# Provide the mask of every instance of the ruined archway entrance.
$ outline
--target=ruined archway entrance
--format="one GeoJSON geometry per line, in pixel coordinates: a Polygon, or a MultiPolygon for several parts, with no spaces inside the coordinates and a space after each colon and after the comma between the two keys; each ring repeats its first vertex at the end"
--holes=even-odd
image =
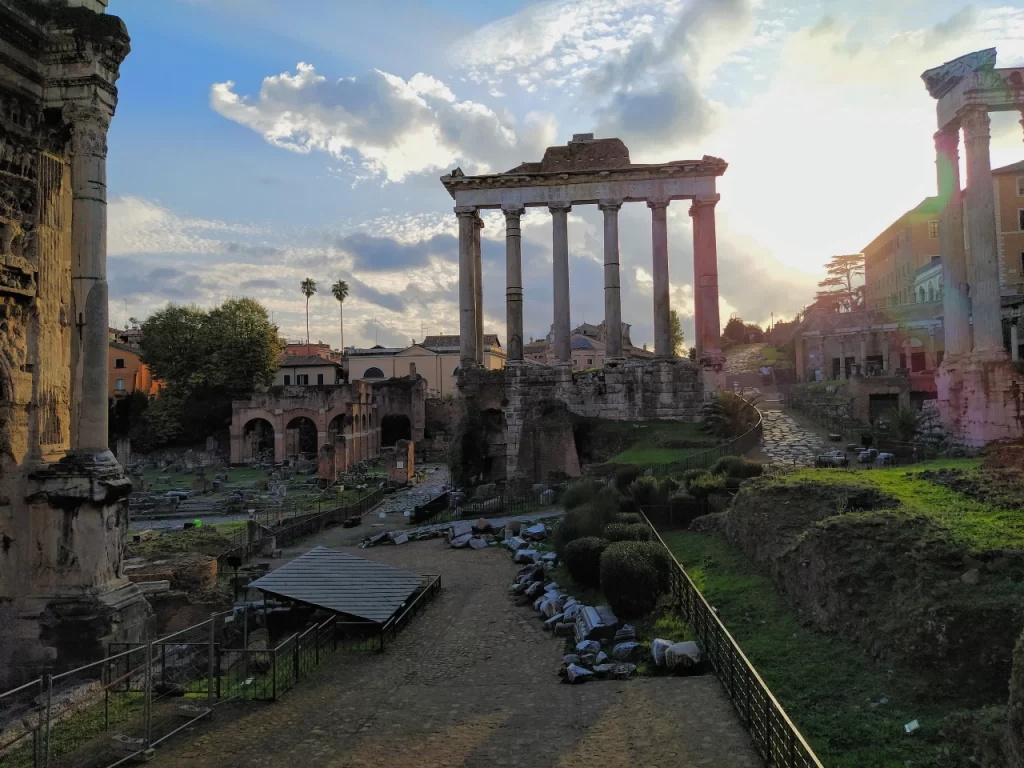
{"type": "Polygon", "coordinates": [[[394,446],[400,439],[411,440],[412,436],[411,422],[408,416],[401,414],[389,414],[384,416],[381,422],[381,446],[394,446]]]}
{"type": "Polygon", "coordinates": [[[285,435],[285,454],[287,458],[300,457],[315,459],[317,454],[317,428],[314,422],[306,417],[296,417],[287,423],[285,435]]]}
{"type": "Polygon", "coordinates": [[[274,442],[275,436],[273,427],[267,420],[260,418],[255,418],[246,423],[243,428],[242,453],[242,461],[249,462],[273,461],[275,450],[274,442]]]}

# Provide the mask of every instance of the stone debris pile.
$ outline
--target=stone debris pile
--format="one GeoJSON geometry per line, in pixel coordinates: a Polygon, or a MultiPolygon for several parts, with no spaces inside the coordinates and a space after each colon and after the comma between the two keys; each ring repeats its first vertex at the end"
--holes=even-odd
{"type": "MultiPolygon", "coordinates": [[[[503,543],[515,552],[529,547],[531,542],[543,541],[548,536],[548,528],[543,522],[533,523],[516,520],[511,520],[498,524],[483,517],[475,521],[458,521],[420,526],[413,529],[381,532],[367,537],[358,545],[363,548],[387,544],[397,544],[445,537],[450,547],[457,549],[482,549],[503,543]]],[[[529,550],[528,557],[521,562],[533,562],[532,556],[536,550],[529,550]]]]}

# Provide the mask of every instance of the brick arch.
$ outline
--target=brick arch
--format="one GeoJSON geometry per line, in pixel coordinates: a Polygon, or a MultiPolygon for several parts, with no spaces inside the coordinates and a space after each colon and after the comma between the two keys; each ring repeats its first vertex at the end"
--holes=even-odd
{"type": "Polygon", "coordinates": [[[233,418],[229,430],[231,449],[231,463],[238,464],[243,462],[243,444],[245,425],[256,419],[266,420],[274,429],[275,441],[275,460],[280,460],[280,448],[283,444],[284,427],[280,416],[276,415],[265,409],[244,409],[238,412],[236,418],[233,418]]]}

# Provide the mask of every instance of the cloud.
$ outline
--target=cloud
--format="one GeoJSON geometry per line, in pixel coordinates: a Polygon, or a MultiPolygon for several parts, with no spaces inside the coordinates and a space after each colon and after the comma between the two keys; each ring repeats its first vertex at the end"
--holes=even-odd
{"type": "Polygon", "coordinates": [[[458,257],[458,240],[450,235],[436,235],[426,240],[411,243],[398,241],[385,237],[375,237],[362,232],[338,238],[335,246],[351,256],[354,266],[369,271],[390,271],[412,267],[420,267],[428,265],[432,257],[438,257],[444,260],[455,261],[458,257]]]}
{"type": "Polygon", "coordinates": [[[215,83],[210,90],[211,107],[223,116],[262,135],[270,144],[301,153],[321,151],[358,166],[393,183],[429,169],[447,168],[461,161],[477,171],[500,171],[517,164],[524,157],[534,157],[553,141],[556,125],[552,117],[536,113],[527,114],[521,127],[508,111],[497,112],[481,103],[458,99],[445,83],[422,72],[407,80],[377,69],[363,76],[329,80],[309,64],[299,63],[294,74],[287,72],[265,78],[255,101],[236,94],[234,82],[215,83]]]}

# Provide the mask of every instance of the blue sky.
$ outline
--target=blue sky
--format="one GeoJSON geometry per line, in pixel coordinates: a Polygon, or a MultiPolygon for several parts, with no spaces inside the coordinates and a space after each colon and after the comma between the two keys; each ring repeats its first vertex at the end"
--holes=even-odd
{"type": "MultiPolygon", "coordinates": [[[[1024,8],[1018,5],[875,0],[804,3],[745,0],[563,0],[487,3],[476,0],[111,0],[109,11],[126,20],[133,50],[123,65],[109,154],[111,321],[144,316],[171,301],[210,305],[231,296],[251,295],[265,303],[288,338],[304,335],[302,277],[317,279],[321,293],[310,302],[311,336],[338,344],[338,309],[328,285],[341,277],[353,286],[346,308],[346,343],[404,344],[427,333],[457,332],[457,260],[452,202],[437,178],[456,164],[468,172],[503,171],[582,131],[622,137],[639,163],[717,154],[731,163],[719,186],[718,228],[723,318],[734,312],[756,322],[791,315],[810,300],[823,263],[834,253],[856,251],[934,188],[934,106],[919,79],[922,70],[969,51],[997,45],[1000,66],[1024,63],[1024,8]]],[[[637,344],[651,341],[650,222],[646,207],[627,206],[622,215],[624,314],[637,344]]],[[[570,216],[572,320],[601,320],[601,230],[597,211],[578,207],[570,216]]],[[[540,337],[551,323],[550,226],[546,213],[533,211],[523,220],[527,333],[540,337]]],[[[672,301],[692,339],[692,259],[690,223],[683,203],[669,208],[672,301]]],[[[485,327],[504,339],[503,224],[495,213],[484,230],[485,327]]],[[[1001,115],[993,123],[993,165],[1022,159],[1019,116],[1001,115]]]]}

